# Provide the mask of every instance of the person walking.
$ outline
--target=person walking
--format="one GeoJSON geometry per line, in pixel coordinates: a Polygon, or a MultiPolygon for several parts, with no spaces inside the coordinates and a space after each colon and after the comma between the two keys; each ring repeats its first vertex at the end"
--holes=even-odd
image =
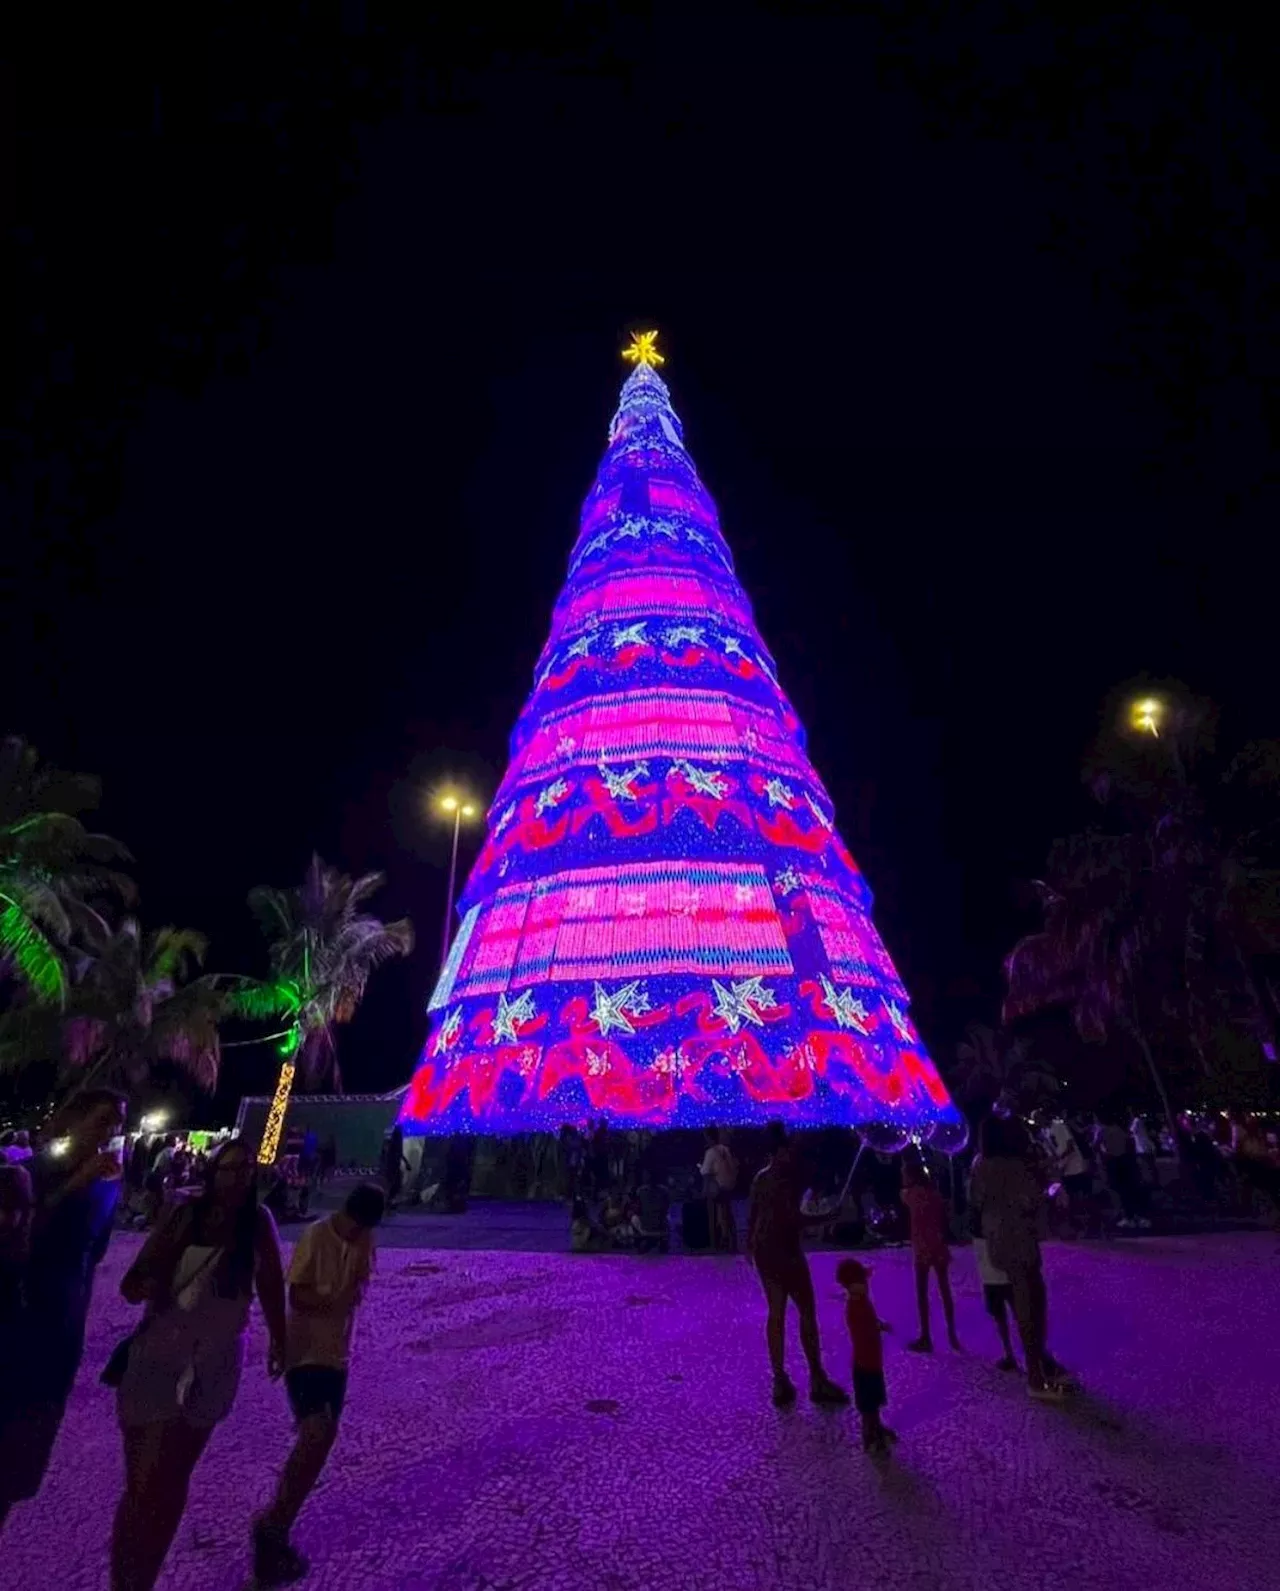
{"type": "Polygon", "coordinates": [[[306,1558],[291,1545],[290,1532],[322,1473],[336,1439],[347,1392],[348,1367],[356,1312],[372,1274],[374,1258],[373,1233],[385,1214],[386,1200],[382,1189],[366,1183],[352,1191],[341,1210],[309,1226],[297,1242],[288,1271],[288,1329],[286,1389],[297,1428],[296,1441],[283,1467],[272,1506],[255,1521],[253,1532],[254,1572],[258,1588],[287,1585],[303,1577],[310,1567],[306,1558]]]}
{"type": "Polygon", "coordinates": [[[117,1410],[124,1445],[125,1483],[115,1516],[111,1547],[111,1591],[152,1591],[185,1509],[190,1479],[214,1429],[231,1411],[240,1383],[249,1313],[255,1290],[263,1308],[270,1340],[268,1374],[277,1378],[284,1370],[286,1339],[285,1291],[278,1235],[270,1212],[257,1201],[254,1164],[245,1144],[233,1138],[210,1156],[201,1195],[167,1210],[122,1280],[121,1291],[127,1302],[146,1305],[142,1324],[116,1348],[102,1378],[117,1389],[117,1410]]]}
{"type": "Polygon", "coordinates": [[[796,1399],[796,1389],[785,1371],[785,1326],[788,1301],[795,1303],[800,1319],[800,1340],[809,1369],[811,1401],[821,1405],[846,1405],[849,1395],[826,1375],[822,1360],[813,1283],[801,1240],[805,1227],[829,1224],[829,1213],[806,1218],[800,1210],[805,1181],[797,1152],[781,1122],[773,1121],[765,1129],[771,1158],[753,1181],[748,1214],[747,1256],[758,1272],[767,1303],[766,1341],[773,1378],[773,1401],[777,1407],[787,1407],[796,1399]]]}
{"type": "Polygon", "coordinates": [[[82,1358],[96,1271],[109,1246],[122,1184],[120,1141],[126,1109],[125,1097],[108,1089],[92,1089],[75,1096],[54,1117],[38,1153],[22,1164],[31,1182],[30,1254],[24,1275],[26,1352],[9,1417],[9,1459],[0,1478],[0,1518],[15,1502],[34,1499],[42,1485],[82,1358]]]}

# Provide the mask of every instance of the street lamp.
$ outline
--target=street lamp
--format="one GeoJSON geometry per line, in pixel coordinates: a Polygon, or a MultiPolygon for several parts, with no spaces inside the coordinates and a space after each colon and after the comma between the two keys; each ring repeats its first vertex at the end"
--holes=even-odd
{"type": "Polygon", "coordinates": [[[1134,700],[1130,706],[1130,722],[1132,729],[1158,737],[1161,723],[1165,715],[1165,704],[1157,697],[1142,697],[1134,700]]]}
{"type": "Polygon", "coordinates": [[[453,827],[450,868],[442,934],[441,969],[447,960],[451,935],[451,922],[455,890],[460,827],[462,820],[474,818],[477,809],[473,804],[449,793],[442,797],[438,804],[442,812],[453,817],[453,827]]]}

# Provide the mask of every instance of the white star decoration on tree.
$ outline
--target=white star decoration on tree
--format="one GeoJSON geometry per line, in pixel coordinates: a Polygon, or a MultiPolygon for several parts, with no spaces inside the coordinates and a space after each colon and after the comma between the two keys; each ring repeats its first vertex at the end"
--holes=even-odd
{"type": "Polygon", "coordinates": [[[540,792],[535,803],[535,815],[540,817],[548,810],[555,806],[568,792],[570,786],[562,779],[558,779],[540,792]]]}
{"type": "Polygon", "coordinates": [[[663,634],[663,640],[666,645],[673,648],[683,644],[702,645],[704,641],[705,632],[703,627],[692,625],[676,625],[668,628],[663,634]]]}
{"type": "Polygon", "coordinates": [[[649,772],[648,763],[639,760],[629,769],[617,773],[610,769],[602,759],[598,765],[598,770],[610,796],[617,800],[636,800],[636,792],[632,787],[636,779],[647,776],[649,772]]]}
{"type": "Polygon", "coordinates": [[[576,739],[572,735],[562,734],[557,742],[556,751],[559,756],[571,756],[577,745],[576,739]]]}
{"type": "Polygon", "coordinates": [[[584,634],[569,646],[567,653],[567,657],[587,657],[590,653],[593,638],[588,634],[584,634]]]}
{"type": "Polygon", "coordinates": [[[789,865],[778,871],[775,877],[775,886],[785,896],[803,885],[803,879],[793,867],[789,865]]]}
{"type": "Polygon", "coordinates": [[[823,827],[829,831],[833,830],[833,825],[810,793],[806,791],[805,798],[814,816],[823,827]]]}
{"type": "Polygon", "coordinates": [[[615,539],[641,539],[642,522],[632,517],[627,517],[618,523],[614,528],[615,539]]]}
{"type": "Polygon", "coordinates": [[[663,518],[658,518],[650,521],[650,528],[653,535],[660,536],[673,541],[678,541],[678,533],[676,528],[670,520],[663,518]]]}
{"type": "Polygon", "coordinates": [[[764,1026],[760,1011],[776,1008],[777,1003],[773,992],[764,986],[759,975],[735,982],[728,989],[716,979],[712,979],[712,988],[715,999],[712,1010],[725,1021],[731,1032],[736,1033],[744,1021],[755,1025],[764,1026]]]}
{"type": "Polygon", "coordinates": [[[766,781],[764,788],[771,808],[778,806],[790,809],[794,799],[794,792],[782,779],[774,777],[766,781]]]}
{"type": "Polygon", "coordinates": [[[893,1001],[886,1001],[886,1009],[895,1032],[903,1042],[912,1042],[912,1035],[904,1013],[893,1001]]]}
{"type": "Polygon", "coordinates": [[[517,804],[513,801],[502,813],[495,826],[495,834],[501,834],[514,818],[517,810],[517,804]]]}
{"type": "Polygon", "coordinates": [[[696,917],[699,908],[700,892],[695,888],[685,895],[678,896],[673,893],[670,903],[670,909],[673,914],[692,918],[696,917]]]}
{"type": "Polygon", "coordinates": [[[647,645],[646,629],[648,621],[638,621],[628,626],[615,626],[610,637],[610,643],[615,651],[631,645],[647,645]]]}
{"type": "Polygon", "coordinates": [[[536,1015],[536,1007],[531,990],[526,989],[515,1001],[509,1001],[504,993],[499,994],[498,1010],[492,1020],[492,1025],[494,1041],[517,1042],[519,1036],[517,1030],[519,1025],[531,1021],[536,1015]]]}
{"type": "Polygon", "coordinates": [[[710,551],[713,544],[707,536],[693,528],[686,527],[684,533],[686,539],[695,543],[710,551]]]}
{"type": "Polygon", "coordinates": [[[591,540],[583,549],[580,559],[584,560],[596,551],[602,551],[606,549],[611,537],[611,532],[606,529],[591,540]]]}
{"type": "Polygon", "coordinates": [[[740,656],[745,660],[747,656],[736,636],[724,635],[721,640],[726,656],[740,656]]]}
{"type": "Polygon", "coordinates": [[[613,1028],[627,1035],[633,1035],[635,1030],[629,1018],[649,1010],[650,1003],[642,980],[634,980],[621,987],[612,995],[608,994],[600,982],[594,984],[593,994],[594,1002],[589,1018],[597,1024],[601,1036],[605,1037],[613,1028]]]}
{"type": "Polygon", "coordinates": [[[460,1008],[456,1008],[448,1013],[445,1020],[434,1039],[432,1053],[437,1056],[450,1047],[454,1041],[460,1029],[462,1020],[462,1013],[460,1008]]]}
{"type": "Polygon", "coordinates": [[[815,1071],[817,1064],[816,1055],[812,1047],[807,1041],[803,1043],[794,1045],[785,1052],[787,1058],[805,1070],[815,1071]]]}
{"type": "Polygon", "coordinates": [[[673,770],[678,770],[695,793],[709,796],[722,801],[728,790],[728,785],[723,774],[718,769],[700,770],[686,760],[679,760],[672,763],[673,770]]]}
{"type": "Polygon", "coordinates": [[[870,1032],[867,1023],[867,1010],[864,1004],[856,998],[850,988],[837,989],[823,973],[820,978],[824,993],[823,1003],[840,1028],[852,1028],[865,1036],[870,1032]]]}

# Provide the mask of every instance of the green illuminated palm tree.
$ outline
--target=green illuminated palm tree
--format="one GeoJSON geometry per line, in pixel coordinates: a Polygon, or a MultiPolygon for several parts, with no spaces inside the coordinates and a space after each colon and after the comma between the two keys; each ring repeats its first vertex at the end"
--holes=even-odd
{"type": "Polygon", "coordinates": [[[231,1010],[226,979],[200,972],[207,946],[203,934],[170,926],[146,933],[132,917],[114,927],[95,917],[86,922],[83,940],[61,1006],[31,1002],[10,1012],[0,1022],[0,1065],[17,1066],[40,1060],[56,1062],[62,1083],[75,1092],[94,1083],[136,1089],[160,1063],[170,1063],[206,1092],[216,1087],[220,1061],[219,1023],[231,1010]]]}
{"type": "Polygon", "coordinates": [[[130,859],[124,847],[109,837],[87,831],[79,815],[97,805],[97,780],[40,765],[36,750],[15,736],[0,743],[0,975],[17,985],[18,999],[59,1006],[66,1001],[76,939],[91,923],[93,903],[111,897],[130,900],[133,884],[111,865],[130,859]]]}
{"type": "Polygon", "coordinates": [[[267,941],[273,979],[236,997],[238,1009],[246,1016],[283,1019],[286,1025],[279,1037],[283,1065],[277,1097],[282,1110],[295,1075],[303,1087],[314,1088],[327,1082],[334,1092],[342,1092],[342,1079],[337,1055],[336,1028],[354,1017],[372,971],[390,959],[410,953],[414,932],[408,918],[389,923],[359,908],[386,882],[380,871],[353,878],[327,865],[315,854],[300,886],[284,889],[257,887],[250,892],[249,903],[267,941]]]}

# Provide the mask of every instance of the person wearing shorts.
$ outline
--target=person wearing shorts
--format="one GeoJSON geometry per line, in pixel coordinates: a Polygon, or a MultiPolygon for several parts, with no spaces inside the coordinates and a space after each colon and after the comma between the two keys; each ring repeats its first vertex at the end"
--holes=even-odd
{"type": "Polygon", "coordinates": [[[387,1199],[382,1189],[370,1184],[355,1188],[340,1211],[307,1227],[295,1248],[288,1273],[289,1310],[285,1386],[298,1434],[283,1468],[272,1506],[253,1523],[254,1575],[260,1588],[289,1584],[304,1577],[309,1561],[291,1545],[290,1532],[325,1467],[336,1438],[347,1394],[348,1365],[356,1311],[373,1271],[373,1232],[385,1213],[387,1199]]]}
{"type": "Polygon", "coordinates": [[[781,1122],[772,1122],[767,1129],[771,1158],[752,1184],[748,1216],[747,1255],[760,1277],[768,1308],[766,1336],[773,1377],[773,1402],[781,1408],[795,1401],[796,1389],[785,1371],[785,1322],[788,1301],[795,1303],[800,1319],[800,1338],[810,1374],[810,1397],[816,1404],[847,1405],[849,1395],[831,1381],[823,1369],[813,1284],[801,1240],[805,1225],[829,1224],[830,1214],[808,1219],[801,1212],[803,1180],[797,1156],[781,1122]]]}

